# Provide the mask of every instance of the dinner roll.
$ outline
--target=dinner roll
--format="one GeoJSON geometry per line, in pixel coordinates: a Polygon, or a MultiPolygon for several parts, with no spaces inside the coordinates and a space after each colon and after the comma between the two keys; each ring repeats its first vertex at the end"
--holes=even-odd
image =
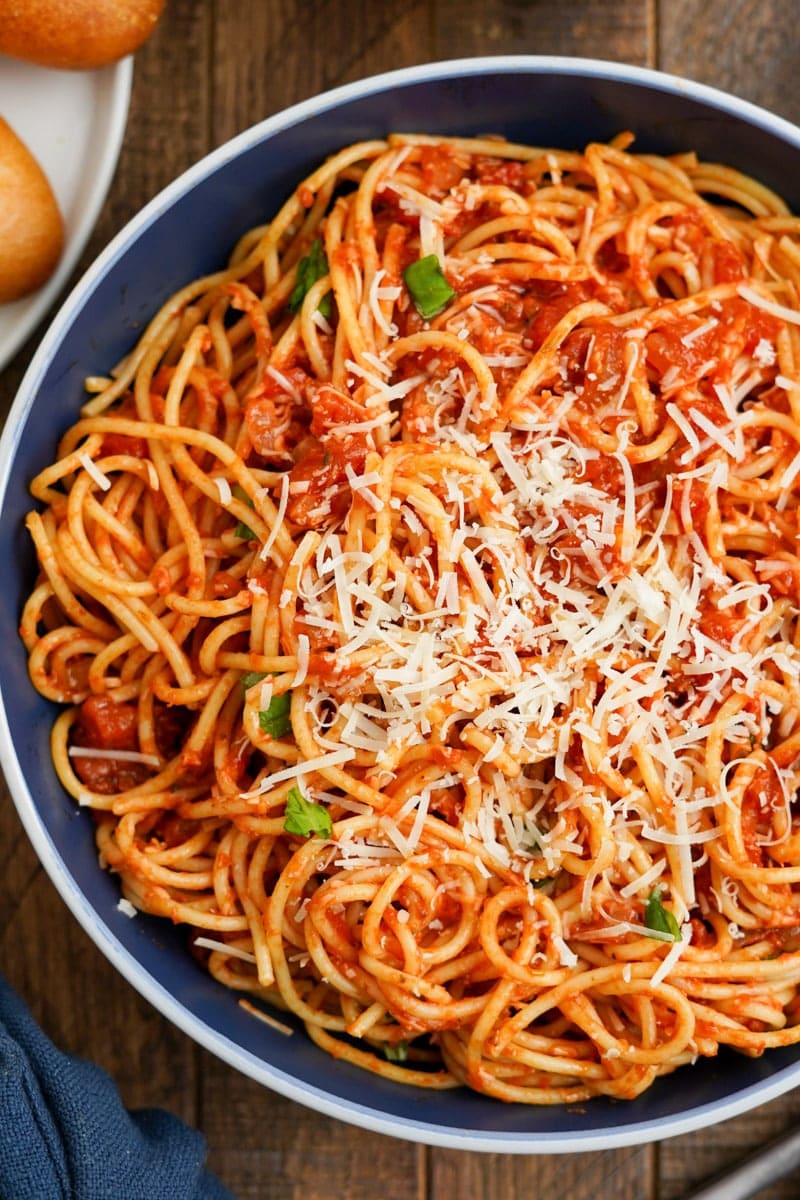
{"type": "Polygon", "coordinates": [[[0,10],[0,53],[47,67],[65,69],[94,69],[116,61],[137,50],[152,32],[160,16],[165,0],[3,0],[0,10]]]}
{"type": "Polygon", "coordinates": [[[61,255],[64,237],[63,219],[49,181],[33,155],[4,119],[0,118],[0,304],[17,299],[40,287],[53,271],[61,255]]]}

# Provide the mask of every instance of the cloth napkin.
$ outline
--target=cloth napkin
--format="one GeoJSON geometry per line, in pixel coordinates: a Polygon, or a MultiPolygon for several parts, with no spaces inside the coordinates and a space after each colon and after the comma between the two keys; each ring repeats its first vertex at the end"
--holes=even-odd
{"type": "Polygon", "coordinates": [[[0,977],[0,1199],[5,1200],[233,1200],[230,1193],[204,1168],[205,1146],[203,1136],[166,1111],[150,1108],[127,1113],[112,1079],[96,1065],[59,1051],[47,1038],[13,990],[0,977]]]}

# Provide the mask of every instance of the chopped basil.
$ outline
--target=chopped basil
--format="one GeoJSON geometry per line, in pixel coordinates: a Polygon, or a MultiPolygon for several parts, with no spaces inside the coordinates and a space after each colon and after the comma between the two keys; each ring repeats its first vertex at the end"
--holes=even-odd
{"type": "Polygon", "coordinates": [[[292,787],[287,795],[284,828],[287,832],[305,836],[318,835],[322,837],[329,837],[332,831],[332,823],[328,811],[322,806],[306,799],[297,787],[292,787]]]}
{"type": "Polygon", "coordinates": [[[244,692],[246,692],[266,677],[265,673],[257,672],[247,672],[242,676],[241,685],[244,692]]]}
{"type": "Polygon", "coordinates": [[[259,725],[261,730],[269,734],[272,738],[277,739],[285,737],[291,730],[290,708],[291,704],[291,691],[272,697],[267,709],[259,711],[259,725]]]}
{"type": "MultiPolygon", "coordinates": [[[[240,521],[237,524],[234,531],[234,536],[244,540],[256,540],[256,535],[245,523],[240,521]]],[[[251,508],[255,506],[244,490],[239,485],[235,485],[232,490],[232,494],[251,508]]]]}
{"type": "Polygon", "coordinates": [[[405,1062],[408,1055],[408,1046],[405,1041],[401,1041],[395,1044],[386,1044],[384,1047],[384,1053],[387,1060],[391,1062],[405,1062]]]}
{"type": "Polygon", "coordinates": [[[437,255],[432,254],[414,261],[403,271],[403,277],[416,307],[421,316],[426,319],[432,318],[442,311],[455,293],[443,274],[437,255]]]}
{"type": "Polygon", "coordinates": [[[647,928],[657,932],[671,935],[673,942],[682,942],[682,937],[679,924],[673,913],[665,908],[661,901],[661,886],[657,885],[650,894],[645,908],[645,924],[647,928]]]}
{"type": "MultiPolygon", "coordinates": [[[[328,274],[329,266],[321,239],[316,239],[312,245],[308,255],[300,259],[297,268],[295,285],[288,302],[288,309],[294,313],[298,312],[308,291],[321,278],[328,274]]],[[[325,318],[329,318],[331,313],[331,298],[329,292],[322,299],[318,307],[319,311],[325,318]]]]}

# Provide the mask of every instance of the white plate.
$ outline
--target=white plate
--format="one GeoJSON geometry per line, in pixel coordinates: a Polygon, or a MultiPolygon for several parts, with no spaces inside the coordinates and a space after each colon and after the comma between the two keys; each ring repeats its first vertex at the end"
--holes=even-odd
{"type": "Polygon", "coordinates": [[[0,57],[0,113],[33,153],[50,180],[65,221],[65,249],[55,272],[37,292],[17,302],[0,305],[0,370],[7,364],[58,296],[74,268],[95,225],[113,174],[126,124],[133,69],[131,58],[94,72],[74,72],[51,70],[0,57]]]}

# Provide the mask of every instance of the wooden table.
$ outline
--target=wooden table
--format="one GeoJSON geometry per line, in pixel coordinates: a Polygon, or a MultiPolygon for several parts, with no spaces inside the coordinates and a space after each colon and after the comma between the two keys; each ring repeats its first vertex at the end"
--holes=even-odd
{"type": "MultiPolygon", "coordinates": [[[[601,57],[661,68],[725,88],[800,123],[800,48],[795,0],[408,0],[169,0],[163,20],[136,60],[133,96],[126,137],[114,183],[84,263],[157,191],[206,152],[261,118],[324,89],[390,68],[449,57],[520,52],[601,57]]],[[[47,1031],[60,1045],[97,1061],[113,1074],[128,1106],[165,1106],[205,1131],[212,1167],[240,1200],[534,1200],[670,1200],[800,1118],[800,1097],[791,1094],[727,1124],[654,1145],[573,1156],[525,1158],[430,1149],[357,1130],[285,1101],[226,1067],[169,1025],[107,964],[67,910],[41,869],[5,793],[0,810],[0,968],[26,998],[47,1031]]],[[[0,377],[0,401],[5,412],[36,344],[35,336],[0,377]]],[[[764,1200],[796,1199],[800,1180],[796,1177],[763,1192],[764,1200]]]]}

